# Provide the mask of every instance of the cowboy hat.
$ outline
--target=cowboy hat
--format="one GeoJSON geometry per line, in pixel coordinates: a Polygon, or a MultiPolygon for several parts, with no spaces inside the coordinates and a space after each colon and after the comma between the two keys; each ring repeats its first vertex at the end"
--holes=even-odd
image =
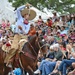
{"type": "Polygon", "coordinates": [[[21,15],[24,16],[25,14],[29,14],[30,16],[29,15],[29,20],[33,20],[36,16],[36,12],[34,10],[25,8],[25,10],[24,8],[21,12],[21,15]]]}

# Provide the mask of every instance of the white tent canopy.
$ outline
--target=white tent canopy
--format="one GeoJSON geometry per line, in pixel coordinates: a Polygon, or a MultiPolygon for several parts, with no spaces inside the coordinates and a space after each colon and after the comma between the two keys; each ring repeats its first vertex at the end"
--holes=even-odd
{"type": "MultiPolygon", "coordinates": [[[[11,6],[13,5],[9,3],[8,0],[1,0],[0,5],[0,24],[2,19],[8,20],[12,23],[15,22],[16,18],[16,15],[14,11],[14,7],[11,6]]],[[[41,16],[44,21],[48,19],[47,18],[51,17],[52,16],[53,16],[51,12],[48,12],[45,8],[45,13],[32,6],[31,9],[34,9],[32,10],[36,11],[36,16],[34,20],[31,21],[35,21],[38,20],[39,16],[41,16]]]]}
{"type": "Polygon", "coordinates": [[[29,8],[32,9],[36,12],[36,17],[31,21],[35,21],[39,19],[39,16],[41,16],[43,20],[47,20],[48,16],[49,18],[48,14],[45,13],[41,11],[34,7],[29,8]]]}

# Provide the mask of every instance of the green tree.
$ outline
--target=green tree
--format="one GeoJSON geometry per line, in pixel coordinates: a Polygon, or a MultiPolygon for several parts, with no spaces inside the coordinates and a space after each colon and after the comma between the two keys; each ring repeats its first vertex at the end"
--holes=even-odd
{"type": "Polygon", "coordinates": [[[52,9],[62,13],[64,12],[62,11],[67,12],[74,13],[75,11],[75,0],[9,0],[9,2],[12,2],[12,6],[14,6],[16,8],[22,5],[23,5],[28,2],[29,3],[33,5],[35,7],[39,8],[41,10],[45,7],[49,8],[47,9],[52,9]]]}

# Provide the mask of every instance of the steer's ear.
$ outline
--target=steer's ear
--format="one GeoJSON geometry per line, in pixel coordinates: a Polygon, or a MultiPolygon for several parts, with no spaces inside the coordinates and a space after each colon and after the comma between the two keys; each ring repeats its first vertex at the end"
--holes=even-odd
{"type": "Polygon", "coordinates": [[[39,34],[40,33],[36,32],[36,35],[39,36],[39,34]]]}

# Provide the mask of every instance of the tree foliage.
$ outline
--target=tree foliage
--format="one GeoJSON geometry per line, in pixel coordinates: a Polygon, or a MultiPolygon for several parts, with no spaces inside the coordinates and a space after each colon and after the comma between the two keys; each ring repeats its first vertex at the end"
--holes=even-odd
{"type": "Polygon", "coordinates": [[[47,9],[52,9],[63,13],[63,11],[66,12],[74,13],[75,11],[75,0],[10,0],[8,1],[13,3],[11,4],[16,8],[22,5],[23,5],[28,2],[29,3],[33,5],[35,7],[39,8],[41,10],[45,7],[49,8],[47,9]]]}

